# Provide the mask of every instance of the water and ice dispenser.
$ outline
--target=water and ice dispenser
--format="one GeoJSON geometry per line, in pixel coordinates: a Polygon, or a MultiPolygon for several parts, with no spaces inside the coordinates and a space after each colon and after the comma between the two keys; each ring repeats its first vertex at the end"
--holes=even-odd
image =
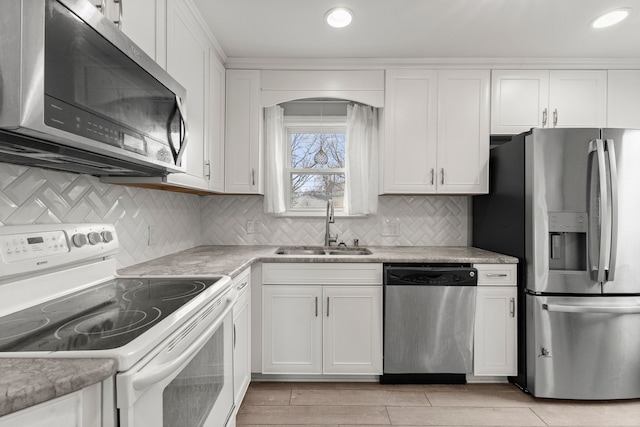
{"type": "Polygon", "coordinates": [[[587,213],[581,212],[549,212],[549,266],[550,270],[564,270],[583,271],[587,269],[587,240],[588,222],[587,213]]]}

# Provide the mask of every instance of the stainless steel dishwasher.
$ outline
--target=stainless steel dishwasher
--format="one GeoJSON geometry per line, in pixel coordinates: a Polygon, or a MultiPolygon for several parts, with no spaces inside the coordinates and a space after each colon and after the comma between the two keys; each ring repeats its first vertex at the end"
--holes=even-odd
{"type": "Polygon", "coordinates": [[[384,264],[384,355],[383,374],[379,380],[384,383],[466,383],[466,374],[472,373],[473,359],[473,332],[477,283],[477,270],[466,264],[384,264]]]}

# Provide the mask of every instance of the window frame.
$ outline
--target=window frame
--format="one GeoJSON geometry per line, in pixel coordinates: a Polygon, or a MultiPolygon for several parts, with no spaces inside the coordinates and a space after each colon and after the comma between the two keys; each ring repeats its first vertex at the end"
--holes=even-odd
{"type": "MultiPolygon", "coordinates": [[[[324,175],[344,174],[345,186],[347,181],[346,154],[347,149],[346,132],[346,116],[285,116],[284,121],[284,132],[286,136],[285,165],[283,173],[286,211],[282,215],[291,216],[325,216],[326,212],[324,207],[320,208],[293,208],[291,205],[291,176],[294,174],[301,174],[324,175]],[[331,133],[331,131],[338,131],[335,133],[344,133],[345,137],[345,166],[342,168],[295,168],[291,167],[292,158],[291,141],[291,133],[296,132],[301,133],[305,131],[310,132],[324,131],[324,133],[331,133]]],[[[347,210],[345,206],[339,208],[335,207],[335,214],[341,216],[345,215],[347,210]]]]}

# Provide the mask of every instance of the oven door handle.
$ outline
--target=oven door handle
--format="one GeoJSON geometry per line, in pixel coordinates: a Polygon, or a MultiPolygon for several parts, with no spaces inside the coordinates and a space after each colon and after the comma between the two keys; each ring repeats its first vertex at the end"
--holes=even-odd
{"type": "Polygon", "coordinates": [[[169,362],[159,366],[150,371],[133,378],[132,383],[133,388],[137,390],[143,390],[156,383],[164,379],[177,370],[198,351],[204,346],[211,336],[223,322],[228,313],[232,310],[233,306],[237,299],[238,294],[232,289],[226,299],[228,304],[223,311],[216,319],[187,350],[183,351],[179,356],[169,362]]]}

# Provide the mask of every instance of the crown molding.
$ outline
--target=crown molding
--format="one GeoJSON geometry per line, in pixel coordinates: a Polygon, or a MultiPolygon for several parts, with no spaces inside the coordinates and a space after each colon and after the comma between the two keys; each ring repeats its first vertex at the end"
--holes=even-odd
{"type": "Polygon", "coordinates": [[[226,69],[293,70],[358,70],[400,68],[463,68],[518,69],[640,69],[640,58],[249,58],[227,57],[225,64],[226,69]]]}

